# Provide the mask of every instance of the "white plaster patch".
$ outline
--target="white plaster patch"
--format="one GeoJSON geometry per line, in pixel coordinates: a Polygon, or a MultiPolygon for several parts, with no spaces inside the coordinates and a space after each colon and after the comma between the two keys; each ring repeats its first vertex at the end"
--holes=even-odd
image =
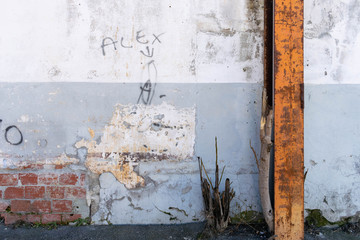
{"type": "Polygon", "coordinates": [[[164,160],[179,161],[191,158],[194,153],[195,131],[195,108],[189,108],[178,109],[166,103],[154,106],[136,105],[117,105],[109,124],[104,128],[102,137],[99,143],[94,140],[87,141],[83,139],[75,144],[76,148],[86,147],[88,151],[86,166],[95,173],[100,174],[106,172],[112,172],[116,178],[128,188],[134,188],[140,186],[144,186],[145,182],[143,178],[139,176],[134,172],[134,168],[140,161],[157,161],[164,160]]]}
{"type": "Polygon", "coordinates": [[[359,63],[360,47],[360,26],[359,22],[360,6],[360,2],[355,0],[343,0],[335,1],[314,0],[310,1],[305,1],[304,26],[304,71],[305,83],[318,84],[360,84],[360,71],[358,67],[359,63]]]}

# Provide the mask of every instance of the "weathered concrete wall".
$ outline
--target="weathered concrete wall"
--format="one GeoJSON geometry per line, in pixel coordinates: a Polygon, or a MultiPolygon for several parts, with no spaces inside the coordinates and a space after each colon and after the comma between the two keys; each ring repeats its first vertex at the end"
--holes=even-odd
{"type": "Polygon", "coordinates": [[[215,156],[214,137],[218,136],[220,166],[226,166],[225,175],[231,179],[236,196],[233,202],[232,214],[251,209],[260,211],[257,183],[257,168],[249,144],[250,139],[255,149],[259,149],[259,127],[262,72],[262,51],[263,1],[202,1],[124,0],[99,1],[91,0],[60,0],[52,1],[35,0],[31,1],[11,1],[0,8],[1,37],[0,44],[1,117],[0,196],[0,210],[8,223],[21,219],[29,221],[66,221],[91,215],[95,224],[162,223],[177,223],[204,220],[197,156],[202,156],[209,173],[213,174],[215,156]],[[24,180],[24,173],[28,174],[29,180],[24,180]]]}
{"type": "MultiPolygon", "coordinates": [[[[263,46],[262,41],[263,1],[246,0],[178,1],[113,0],[109,1],[82,0],[28,1],[10,1],[1,4],[0,13],[1,34],[0,39],[0,109],[2,113],[0,127],[0,210],[8,223],[21,219],[29,221],[67,221],[91,215],[96,224],[157,223],[175,223],[196,221],[204,219],[196,156],[202,156],[209,173],[213,174],[215,153],[214,136],[219,139],[220,166],[226,166],[225,175],[231,179],[236,195],[232,205],[232,215],[251,209],[260,211],[256,165],[248,141],[259,151],[259,128],[263,46]]],[[[359,181],[359,130],[360,114],[356,105],[360,97],[358,87],[359,28],[360,4],[355,0],[310,0],[305,2],[305,167],[309,169],[305,185],[305,208],[321,209],[329,220],[337,220],[342,217],[356,214],[360,207],[356,185],[359,181]]]]}
{"type": "Polygon", "coordinates": [[[325,217],[332,221],[336,221],[343,217],[359,214],[360,208],[358,184],[360,180],[359,168],[360,152],[360,113],[358,105],[360,101],[359,87],[360,81],[359,61],[360,51],[360,2],[356,0],[342,0],[336,1],[318,0],[305,1],[305,84],[305,166],[308,171],[305,184],[305,208],[322,210],[325,217]]]}

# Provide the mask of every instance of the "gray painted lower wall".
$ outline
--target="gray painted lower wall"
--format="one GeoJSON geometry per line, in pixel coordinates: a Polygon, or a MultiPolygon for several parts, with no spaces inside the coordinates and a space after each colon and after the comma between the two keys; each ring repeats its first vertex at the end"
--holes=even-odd
{"type": "Polygon", "coordinates": [[[308,171],[305,183],[305,208],[314,209],[321,209],[326,217],[331,221],[336,221],[343,217],[359,214],[360,208],[360,189],[359,185],[360,181],[360,108],[358,105],[360,102],[360,85],[307,85],[305,93],[305,144],[304,148],[305,162],[305,166],[308,171]]]}
{"type": "MultiPolygon", "coordinates": [[[[157,84],[151,104],[146,108],[153,109],[164,102],[178,109],[195,109],[195,135],[192,156],[180,158],[172,157],[162,160],[150,158],[145,161],[138,161],[133,171],[144,179],[144,185],[129,189],[110,172],[90,172],[86,164],[89,153],[88,149],[76,145],[83,139],[87,140],[94,139],[99,147],[105,130],[110,127],[117,104],[136,106],[141,89],[139,84],[55,83],[2,83],[0,90],[2,98],[0,105],[2,123],[0,139],[2,168],[1,172],[18,171],[14,161],[30,161],[35,163],[39,161],[57,158],[65,153],[65,157],[74,161],[61,171],[86,172],[89,176],[87,182],[87,203],[83,203],[82,209],[89,209],[84,204],[91,205],[93,220],[97,224],[158,223],[175,223],[196,221],[204,219],[202,198],[196,156],[201,156],[210,175],[213,176],[215,157],[214,137],[218,136],[220,167],[225,166],[225,177],[229,177],[236,194],[232,206],[232,215],[247,210],[261,211],[257,182],[257,171],[254,157],[249,146],[250,139],[255,149],[259,150],[259,131],[261,84],[157,84]],[[16,126],[23,134],[23,142],[18,145],[10,145],[20,141],[18,130],[14,128],[8,129],[9,126],[16,126]]],[[[356,186],[360,181],[360,108],[356,106],[360,99],[360,85],[305,85],[305,166],[308,172],[305,184],[305,208],[314,209],[321,209],[328,219],[334,221],[342,217],[356,215],[360,208],[360,188],[356,186]]],[[[41,171],[54,171],[50,166],[41,171]]]]}
{"type": "MultiPolygon", "coordinates": [[[[213,177],[215,161],[214,137],[218,136],[220,167],[226,166],[224,176],[229,178],[236,193],[232,206],[233,214],[247,210],[260,210],[257,183],[257,171],[254,157],[249,146],[250,139],[255,149],[259,149],[259,129],[261,88],[259,84],[157,84],[151,104],[147,108],[161,105],[162,101],[177,108],[194,108],[196,113],[195,142],[192,156],[180,160],[142,161],[133,169],[145,179],[145,186],[129,190],[110,173],[102,173],[100,177],[92,172],[88,182],[88,203],[92,203],[93,221],[100,224],[112,223],[116,224],[137,223],[174,223],[195,221],[204,219],[198,168],[197,156],[201,156],[209,173],[213,177]],[[100,196],[97,200],[95,195],[100,196]]],[[[55,158],[65,153],[67,157],[81,160],[77,163],[69,165],[64,171],[86,171],[87,149],[77,147],[76,143],[83,139],[91,139],[89,129],[93,130],[94,138],[98,143],[111,119],[116,105],[136,105],[141,89],[141,84],[52,83],[27,84],[23,83],[11,84],[1,84],[0,94],[4,97],[0,105],[2,123],[1,124],[2,137],[0,141],[4,164],[11,169],[10,158],[29,160],[36,162],[44,158],[55,158]],[[18,145],[10,145],[4,137],[6,128],[15,124],[23,135],[24,141],[18,145]]],[[[17,143],[19,139],[18,132],[13,128],[7,135],[9,142],[17,143]]]]}

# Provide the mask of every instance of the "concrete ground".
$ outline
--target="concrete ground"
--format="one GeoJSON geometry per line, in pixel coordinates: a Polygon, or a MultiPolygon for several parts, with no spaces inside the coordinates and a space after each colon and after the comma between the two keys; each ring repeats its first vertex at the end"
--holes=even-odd
{"type": "MultiPolygon", "coordinates": [[[[39,240],[46,239],[57,240],[55,239],[68,240],[66,239],[89,240],[118,239],[134,239],[138,240],[147,239],[180,239],[184,240],[197,239],[219,239],[223,240],[236,239],[250,240],[263,239],[268,239],[270,235],[260,230],[264,227],[241,225],[234,225],[218,236],[210,235],[204,231],[205,223],[190,223],[192,224],[170,225],[132,225],[88,226],[60,226],[50,229],[44,227],[24,226],[6,226],[0,223],[0,238],[5,240],[34,239],[39,240]]],[[[353,231],[340,228],[336,229],[323,228],[308,230],[305,237],[306,240],[328,239],[329,240],[345,240],[360,239],[360,232],[356,229],[353,231]]]]}

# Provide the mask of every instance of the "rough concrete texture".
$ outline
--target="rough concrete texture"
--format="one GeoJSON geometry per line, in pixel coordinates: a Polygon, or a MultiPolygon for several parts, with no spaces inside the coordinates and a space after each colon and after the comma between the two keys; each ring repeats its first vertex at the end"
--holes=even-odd
{"type": "Polygon", "coordinates": [[[326,218],[331,221],[337,221],[344,217],[358,215],[360,208],[358,183],[359,179],[359,166],[360,152],[358,143],[360,139],[359,130],[360,114],[358,105],[359,99],[359,84],[360,28],[360,2],[355,0],[341,0],[337,1],[317,0],[305,1],[304,41],[305,53],[304,59],[305,89],[305,151],[305,166],[308,171],[305,184],[305,208],[321,210],[326,218]]]}
{"type": "MultiPolygon", "coordinates": [[[[254,148],[259,149],[258,132],[260,85],[262,78],[262,40],[263,0],[229,1],[174,1],[116,0],[106,1],[84,0],[56,0],[50,4],[45,1],[35,0],[27,3],[9,2],[0,11],[0,21],[4,34],[0,41],[0,69],[1,93],[4,98],[0,108],[7,115],[2,117],[1,129],[3,134],[0,161],[1,172],[16,171],[62,173],[69,172],[86,173],[86,207],[91,213],[93,222],[101,224],[116,223],[177,223],[197,221],[204,219],[198,169],[197,156],[202,156],[209,173],[213,175],[215,154],[214,143],[215,135],[219,138],[220,166],[226,166],[225,177],[229,177],[237,194],[233,202],[233,214],[249,209],[260,210],[257,188],[257,167],[248,143],[251,138],[254,148]]],[[[0,192],[9,186],[0,186],[0,192]]]]}
{"type": "MultiPolygon", "coordinates": [[[[7,1],[0,9],[0,22],[2,34],[0,40],[0,90],[1,100],[0,173],[68,173],[85,174],[86,197],[77,210],[85,216],[90,213],[97,224],[118,223],[179,223],[197,221],[204,219],[196,156],[202,156],[209,174],[213,177],[215,152],[214,137],[218,136],[220,166],[226,166],[225,177],[229,177],[236,194],[231,209],[233,215],[246,210],[260,211],[256,165],[248,140],[259,151],[259,129],[263,47],[263,0],[162,1],[126,0],[99,1],[95,0],[57,0],[51,1],[34,0],[25,2],[7,1]]],[[[360,100],[356,85],[338,85],[344,83],[359,84],[358,58],[360,51],[359,19],[360,5],[357,0],[311,0],[305,2],[305,116],[305,165],[309,170],[305,186],[305,208],[319,208],[330,221],[356,214],[360,209],[357,190],[359,149],[356,144],[359,139],[359,113],[356,104],[360,100]]],[[[7,185],[1,185],[0,196],[4,198],[7,185]]],[[[0,206],[7,206],[12,199],[5,199],[0,206]]]]}

